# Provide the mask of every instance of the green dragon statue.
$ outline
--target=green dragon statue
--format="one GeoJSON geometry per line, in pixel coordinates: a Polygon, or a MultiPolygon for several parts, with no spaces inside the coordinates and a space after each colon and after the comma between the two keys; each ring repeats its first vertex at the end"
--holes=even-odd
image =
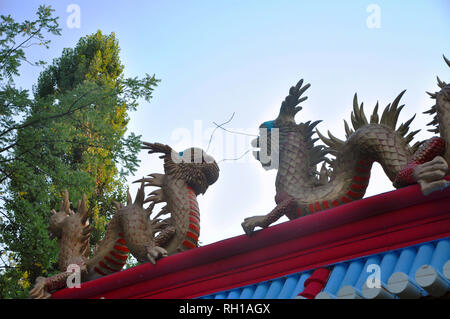
{"type": "Polygon", "coordinates": [[[82,282],[87,281],[119,271],[123,268],[130,252],[140,262],[150,262],[155,263],[157,259],[183,251],[197,247],[200,230],[200,214],[196,197],[204,192],[219,178],[219,169],[214,159],[198,148],[191,148],[179,153],[173,151],[171,147],[163,144],[144,142],[143,149],[147,149],[151,153],[163,153],[165,174],[150,174],[151,177],[140,179],[141,185],[133,203],[129,193],[126,207],[116,202],[117,211],[107,227],[105,236],[95,248],[90,259],[89,240],[90,236],[89,213],[86,207],[86,198],[79,202],[76,213],[70,209],[69,195],[67,190],[58,212],[52,210],[49,228],[51,235],[58,238],[60,248],[58,262],[60,273],[49,278],[39,277],[30,293],[30,298],[50,298],[53,291],[66,287],[67,281],[72,272],[67,270],[69,266],[76,265],[80,268],[82,282]],[[155,204],[166,201],[166,205],[153,219],[149,219],[155,204]],[[145,186],[160,186],[159,190],[153,191],[146,199],[144,190],[145,186]],[[158,219],[158,217],[167,214],[171,215],[165,219],[158,219]],[[142,206],[150,202],[147,209],[142,206]]]}
{"type": "MultiPolygon", "coordinates": [[[[409,146],[417,130],[408,134],[409,127],[414,117],[396,128],[399,114],[404,105],[399,106],[400,100],[405,91],[401,92],[392,103],[387,106],[379,118],[377,102],[369,121],[364,113],[363,104],[359,105],[355,93],[351,118],[353,130],[345,120],[346,141],[342,141],[328,132],[328,138],[316,130],[319,138],[312,138],[315,128],[320,121],[300,123],[296,124],[294,116],[303,108],[297,105],[307,98],[301,96],[310,85],[303,85],[303,80],[289,90],[289,94],[281,105],[279,116],[273,121],[264,122],[260,127],[261,135],[251,143],[260,150],[253,152],[264,168],[277,168],[276,185],[276,207],[267,215],[249,217],[243,221],[242,226],[247,235],[251,235],[256,227],[266,228],[284,215],[293,219],[360,199],[364,196],[369,181],[372,163],[379,162],[396,189],[414,183],[419,183],[425,195],[448,186],[448,182],[442,178],[448,173],[450,160],[450,86],[438,79],[440,91],[429,95],[436,100],[436,104],[426,113],[435,114],[433,121],[428,124],[433,126],[432,132],[438,133],[441,137],[434,137],[426,141],[409,146]],[[278,134],[278,144],[274,145],[272,134],[278,134]],[[320,139],[328,146],[314,145],[320,139]],[[322,162],[321,168],[319,173],[315,167],[322,162]],[[331,159],[325,156],[331,154],[331,159]]],[[[444,57],[445,61],[450,68],[450,61],[444,57]]]]}

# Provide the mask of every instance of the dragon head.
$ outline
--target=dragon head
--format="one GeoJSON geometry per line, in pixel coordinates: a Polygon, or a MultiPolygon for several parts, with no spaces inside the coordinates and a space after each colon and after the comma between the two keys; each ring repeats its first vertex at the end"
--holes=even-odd
{"type": "MultiPolygon", "coordinates": [[[[443,80],[442,82],[438,76],[437,80],[440,91],[433,93],[427,92],[431,98],[436,100],[436,104],[432,106],[429,110],[423,113],[434,115],[433,121],[426,124],[434,128],[428,130],[434,133],[440,133],[440,130],[445,129],[439,125],[440,119],[437,110],[437,105],[445,106],[443,105],[449,105],[450,101],[450,83],[445,83],[443,80]]],[[[445,62],[450,68],[450,60],[443,56],[445,62]]]]}
{"type": "Polygon", "coordinates": [[[64,198],[61,204],[59,211],[57,212],[53,209],[51,212],[52,214],[50,218],[49,227],[50,237],[60,239],[64,236],[66,236],[72,240],[82,244],[82,250],[80,253],[89,253],[89,242],[90,228],[88,219],[89,215],[86,205],[86,197],[84,194],[82,200],[78,202],[77,213],[70,209],[70,204],[68,191],[66,190],[64,194],[64,198]]]}
{"type": "Polygon", "coordinates": [[[278,117],[274,120],[263,122],[259,127],[259,136],[251,142],[252,147],[257,148],[253,153],[254,157],[259,161],[264,169],[269,170],[278,168],[279,147],[283,144],[288,132],[293,130],[297,130],[299,125],[295,121],[295,115],[303,108],[297,104],[299,104],[308,98],[300,96],[310,87],[310,83],[303,86],[303,79],[298,82],[296,86],[289,89],[289,94],[282,103],[278,117]]]}
{"type": "MultiPolygon", "coordinates": [[[[151,143],[143,142],[143,149],[149,150],[148,153],[161,153],[165,154],[159,157],[165,160],[164,166],[167,173],[185,181],[187,185],[193,189],[197,195],[200,194],[204,194],[209,186],[216,182],[219,176],[219,168],[213,157],[207,154],[202,149],[193,147],[180,152],[174,151],[170,146],[158,143],[151,143]]],[[[143,181],[147,181],[146,178],[135,182],[143,181]]]]}
{"type": "Polygon", "coordinates": [[[216,182],[219,176],[219,168],[214,158],[199,148],[192,147],[178,153],[178,157],[175,157],[175,161],[180,168],[180,172],[183,176],[182,177],[190,187],[194,190],[196,194],[204,194],[209,186],[216,182]]]}

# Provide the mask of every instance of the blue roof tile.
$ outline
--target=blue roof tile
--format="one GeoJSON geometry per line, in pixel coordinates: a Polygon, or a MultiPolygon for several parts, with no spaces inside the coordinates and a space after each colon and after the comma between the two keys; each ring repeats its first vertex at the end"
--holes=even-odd
{"type": "Polygon", "coordinates": [[[293,294],[292,298],[296,296],[301,292],[304,290],[304,284],[307,279],[311,276],[312,272],[305,272],[301,274],[301,275],[293,292],[293,294]]]}
{"type": "Polygon", "coordinates": [[[334,266],[327,283],[323,291],[333,296],[335,296],[336,295],[347,272],[348,267],[348,263],[342,263],[335,266],[334,266]]]}
{"type": "Polygon", "coordinates": [[[389,252],[384,255],[381,262],[380,267],[380,276],[381,282],[385,284],[386,285],[389,278],[392,274],[395,267],[398,261],[398,253],[396,252],[389,252]]]}
{"type": "Polygon", "coordinates": [[[419,245],[417,253],[412,266],[409,272],[409,277],[414,278],[416,272],[418,268],[425,264],[429,264],[432,255],[434,250],[434,246],[430,243],[426,243],[426,244],[419,245]]]}
{"type": "Polygon", "coordinates": [[[264,299],[277,299],[280,292],[283,287],[285,279],[286,278],[281,278],[272,281],[269,289],[264,299]]]}
{"type": "Polygon", "coordinates": [[[350,285],[348,286],[352,286],[356,284],[363,268],[363,261],[361,260],[356,260],[352,262],[350,262],[350,263],[346,273],[341,283],[340,287],[350,285]]]}
{"type": "Polygon", "coordinates": [[[243,288],[239,299],[251,299],[253,295],[255,290],[255,286],[254,285],[252,286],[248,286],[243,288]]]}
{"type": "Polygon", "coordinates": [[[252,297],[252,299],[264,299],[266,295],[270,285],[270,282],[266,282],[268,281],[258,284],[252,297]]]}
{"type": "Polygon", "coordinates": [[[293,298],[295,288],[300,277],[300,275],[296,274],[287,277],[281,290],[278,296],[278,299],[289,299],[293,298]]]}
{"type": "Polygon", "coordinates": [[[214,299],[226,299],[227,294],[228,296],[227,292],[219,292],[221,293],[217,293],[214,297],[214,299]]]}
{"type": "Polygon", "coordinates": [[[380,256],[378,255],[367,257],[365,263],[360,272],[360,276],[359,276],[358,280],[354,286],[357,290],[357,291],[361,291],[364,284],[369,276],[370,274],[371,276],[372,271],[367,271],[370,269],[370,265],[380,265],[380,256]]]}
{"type": "Polygon", "coordinates": [[[411,268],[412,265],[416,256],[417,250],[415,247],[410,247],[402,250],[396,265],[393,271],[393,273],[398,272],[408,273],[411,268]]]}
{"type": "MultiPolygon", "coordinates": [[[[415,286],[417,284],[414,277],[417,270],[422,266],[428,264],[432,266],[442,274],[444,265],[450,258],[450,238],[447,238],[413,246],[355,259],[329,266],[331,271],[329,278],[323,290],[326,293],[332,298],[336,298],[340,289],[345,286],[351,286],[360,296],[364,284],[373,272],[368,271],[368,265],[375,264],[379,266],[381,281],[384,287],[386,287],[389,279],[394,272],[403,272],[415,286]]],[[[298,294],[304,290],[305,281],[311,276],[313,269],[300,273],[296,273],[271,280],[247,286],[233,289],[201,297],[203,299],[221,299],[225,298],[230,299],[290,299],[295,298],[298,294]]],[[[427,295],[427,292],[418,287],[421,291],[422,295],[427,295]]],[[[449,286],[450,288],[450,281],[447,280],[449,286]]]]}
{"type": "Polygon", "coordinates": [[[432,256],[430,263],[435,269],[442,273],[442,270],[444,265],[450,258],[450,239],[445,239],[447,240],[442,240],[438,242],[432,256]]]}
{"type": "Polygon", "coordinates": [[[226,299],[239,299],[239,298],[241,294],[241,289],[233,289],[235,290],[231,290],[227,296],[226,299]]]}

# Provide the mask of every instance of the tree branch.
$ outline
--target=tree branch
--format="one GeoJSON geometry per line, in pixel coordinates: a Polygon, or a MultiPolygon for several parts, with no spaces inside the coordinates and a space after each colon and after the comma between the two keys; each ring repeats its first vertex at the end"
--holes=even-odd
{"type": "Polygon", "coordinates": [[[72,103],[68,110],[68,111],[58,114],[42,118],[39,118],[26,123],[20,125],[16,125],[9,128],[0,133],[0,137],[4,136],[5,135],[14,130],[19,130],[27,127],[32,126],[42,121],[45,121],[54,119],[66,116],[84,108],[88,106],[90,103],[85,104],[79,107],[72,110],[75,104],[76,104],[89,93],[90,93],[95,90],[91,90],[91,91],[86,92],[79,97],[72,103]]]}
{"type": "Polygon", "coordinates": [[[14,46],[5,53],[5,54],[0,61],[1,62],[2,62],[1,68],[3,68],[4,65],[6,61],[5,60],[15,51],[16,51],[27,42],[29,41],[37,35],[42,29],[42,27],[40,27],[40,28],[31,34],[30,37],[25,40],[16,47],[14,49],[14,46]],[[4,60],[5,62],[3,62],[4,60]]]}

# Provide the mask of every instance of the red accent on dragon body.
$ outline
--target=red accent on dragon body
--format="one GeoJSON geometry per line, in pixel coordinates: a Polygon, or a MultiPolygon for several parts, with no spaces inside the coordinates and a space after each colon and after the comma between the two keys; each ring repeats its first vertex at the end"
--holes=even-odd
{"type": "Polygon", "coordinates": [[[196,211],[192,210],[188,213],[192,216],[193,216],[199,220],[200,218],[199,212],[198,214],[196,211]]]}
{"type": "Polygon", "coordinates": [[[99,266],[100,266],[105,269],[109,270],[111,273],[119,270],[121,269],[113,269],[111,268],[106,264],[102,261],[99,262],[99,266]]]}
{"type": "Polygon", "coordinates": [[[350,189],[347,193],[348,196],[354,199],[359,199],[363,197],[364,193],[357,193],[351,190],[350,189]]]}
{"type": "Polygon", "coordinates": [[[102,276],[103,276],[107,275],[104,273],[96,267],[94,267],[94,271],[98,274],[102,276]]]}
{"type": "Polygon", "coordinates": [[[345,196],[344,195],[341,199],[342,202],[344,203],[348,203],[352,201],[353,200],[345,196]]]}
{"type": "Polygon", "coordinates": [[[368,182],[370,178],[370,176],[354,176],[353,179],[353,181],[358,182],[363,182],[368,183],[368,182]]]}
{"type": "Polygon", "coordinates": [[[189,199],[189,216],[190,214],[189,220],[190,222],[187,230],[185,235],[187,239],[183,243],[184,246],[190,249],[196,247],[198,243],[198,238],[200,234],[200,216],[199,211],[198,204],[195,193],[193,189],[187,186],[187,190],[189,199]],[[191,231],[194,230],[194,232],[191,231]]]}
{"type": "Polygon", "coordinates": [[[123,267],[124,263],[125,262],[117,262],[117,261],[113,259],[108,256],[106,256],[104,257],[107,262],[108,260],[108,263],[113,264],[120,267],[121,268],[123,267]]]}
{"type": "Polygon", "coordinates": [[[124,252],[129,252],[129,249],[125,246],[116,245],[115,244],[114,249],[124,252]]]}
{"type": "Polygon", "coordinates": [[[322,210],[322,209],[319,202],[316,202],[315,205],[315,210],[318,211],[322,210]]]}
{"type": "Polygon", "coordinates": [[[196,247],[196,245],[190,241],[188,240],[184,240],[186,241],[182,241],[184,242],[181,244],[187,248],[192,249],[196,247]]]}
{"type": "Polygon", "coordinates": [[[194,231],[197,232],[198,235],[200,232],[200,227],[199,229],[198,225],[192,224],[193,223],[189,224],[189,228],[194,231]]]}
{"type": "Polygon", "coordinates": [[[119,238],[116,242],[123,245],[126,245],[126,241],[122,238],[119,238]]]}
{"type": "Polygon", "coordinates": [[[199,219],[195,217],[190,216],[189,219],[190,222],[193,223],[198,226],[199,224],[199,219]]]}
{"type": "Polygon", "coordinates": [[[365,192],[365,191],[367,188],[368,184],[366,183],[364,184],[352,184],[351,187],[352,190],[361,192],[365,192]]]}
{"type": "Polygon", "coordinates": [[[198,235],[197,235],[190,231],[189,230],[186,234],[187,237],[194,240],[196,243],[198,240],[198,235]]]}
{"type": "Polygon", "coordinates": [[[428,162],[432,160],[437,156],[443,154],[445,150],[445,141],[441,138],[437,137],[433,137],[425,142],[417,151],[405,167],[405,168],[400,171],[396,177],[394,184],[397,187],[404,186],[416,183],[413,174],[414,168],[421,164],[428,162]]]}
{"type": "Polygon", "coordinates": [[[114,251],[111,251],[109,254],[115,258],[122,261],[126,261],[128,258],[128,253],[127,255],[123,255],[119,254],[114,251]]]}

